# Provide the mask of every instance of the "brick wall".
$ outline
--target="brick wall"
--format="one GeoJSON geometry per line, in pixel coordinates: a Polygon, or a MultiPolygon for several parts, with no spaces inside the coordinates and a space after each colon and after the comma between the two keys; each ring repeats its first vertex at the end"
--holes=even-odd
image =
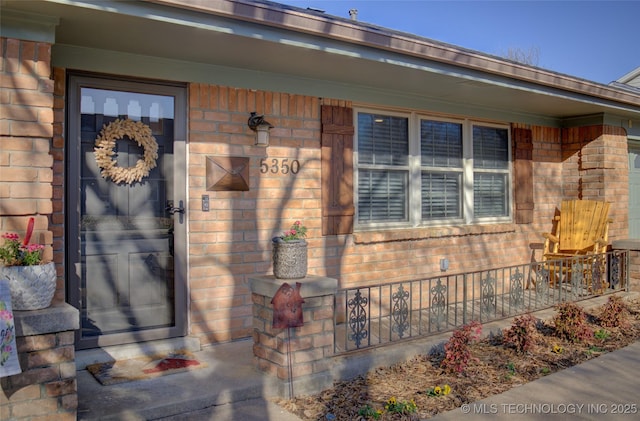
{"type": "Polygon", "coordinates": [[[74,331],[63,332],[21,337],[16,338],[17,345],[22,373],[12,376],[0,379],[3,393],[0,393],[0,419],[5,420],[25,421],[38,420],[75,420],[78,403],[76,389],[76,373],[74,345],[74,331]]]}
{"type": "MultiPolygon", "coordinates": [[[[53,258],[53,233],[49,227],[49,219],[53,206],[53,158],[51,154],[51,141],[54,131],[53,92],[54,84],[51,78],[50,58],[51,52],[51,44],[0,38],[0,146],[0,232],[16,232],[23,237],[30,216],[35,216],[35,230],[31,242],[45,244],[44,259],[50,262],[53,258]]],[[[62,288],[62,277],[58,284],[62,288]]]]}
{"type": "Polygon", "coordinates": [[[189,227],[191,334],[199,336],[204,343],[218,342],[250,336],[252,331],[251,295],[247,283],[248,276],[269,273],[271,250],[270,239],[291,225],[296,220],[302,220],[309,230],[310,238],[309,269],[313,272],[321,271],[323,249],[320,234],[320,137],[319,102],[317,98],[196,84],[189,87],[189,158],[188,181],[190,216],[189,227]],[[249,191],[207,191],[206,186],[206,157],[216,155],[246,157],[250,158],[249,191]],[[268,148],[254,146],[255,133],[246,126],[251,111],[266,115],[267,120],[275,126],[270,133],[270,144],[268,148]],[[200,212],[200,201],[203,194],[210,195],[211,211],[200,212]],[[296,175],[291,173],[294,159],[301,165],[296,175]]]}
{"type": "Polygon", "coordinates": [[[628,149],[626,132],[621,128],[606,126],[587,126],[577,128],[563,129],[563,146],[562,150],[563,158],[562,174],[563,186],[563,197],[567,199],[580,199],[603,200],[611,203],[610,216],[614,221],[610,226],[609,236],[611,241],[626,237],[628,233],[628,149]]]}
{"type": "MultiPolygon", "coordinates": [[[[292,352],[291,357],[293,378],[311,375],[328,371],[326,357],[333,354],[333,309],[334,295],[328,295],[323,297],[307,297],[303,306],[305,323],[303,327],[296,328],[291,331],[292,352]]],[[[273,316],[272,298],[253,294],[252,299],[256,306],[254,312],[254,353],[258,360],[258,367],[282,380],[288,380],[287,342],[289,338],[285,329],[275,329],[271,327],[273,316]]]]}
{"type": "Polygon", "coordinates": [[[66,287],[64,280],[65,242],[65,225],[64,200],[65,190],[64,185],[65,175],[65,136],[65,115],[66,73],[64,69],[54,68],[52,76],[54,80],[53,105],[54,119],[50,153],[53,160],[52,197],[52,214],[49,220],[49,229],[52,233],[53,237],[52,249],[53,259],[57,266],[59,275],[57,293],[54,299],[64,303],[66,287]]]}
{"type": "MultiPolygon", "coordinates": [[[[251,300],[246,281],[251,276],[271,273],[271,239],[299,218],[309,227],[309,274],[338,278],[341,287],[429,277],[440,274],[440,258],[450,259],[448,274],[525,263],[532,258],[532,245],[543,242],[542,232],[550,231],[555,210],[563,199],[576,197],[578,182],[582,178],[583,197],[616,201],[608,192],[609,185],[624,186],[627,182],[619,169],[626,158],[626,136],[614,130],[595,127],[563,129],[514,124],[513,126],[531,130],[533,146],[532,155],[534,179],[534,216],[531,224],[501,224],[464,227],[442,227],[357,233],[350,235],[321,237],[321,196],[319,108],[323,104],[351,106],[350,102],[215,86],[192,84],[190,88],[189,135],[190,256],[191,332],[207,344],[248,336],[251,331],[251,300]],[[208,155],[241,156],[250,158],[250,190],[246,192],[228,192],[207,191],[205,160],[208,155]],[[271,132],[271,142],[268,148],[253,147],[254,134],[245,124],[251,110],[264,115],[275,127],[271,132]],[[299,160],[301,170],[296,174],[283,174],[281,164],[285,161],[299,160]],[[200,196],[207,193],[211,200],[211,212],[199,212],[200,196]]],[[[621,226],[626,210],[626,202],[621,201],[611,211],[621,226]]],[[[623,235],[614,225],[612,236],[623,235]]]]}
{"type": "MultiPolygon", "coordinates": [[[[257,368],[273,376],[281,382],[279,386],[283,389],[278,392],[281,396],[288,396],[284,390],[284,383],[292,381],[297,392],[303,394],[307,391],[317,390],[320,383],[325,383],[327,388],[331,384],[332,378],[329,374],[331,363],[329,357],[334,354],[334,325],[333,318],[334,300],[337,284],[335,279],[313,276],[305,278],[301,285],[300,294],[304,300],[303,309],[303,326],[287,328],[273,328],[274,307],[271,301],[284,281],[276,279],[272,276],[250,278],[253,307],[253,342],[254,360],[257,368]]],[[[290,286],[294,288],[294,282],[289,282],[290,286]]]]}
{"type": "MultiPolygon", "coordinates": [[[[54,208],[62,216],[62,192],[64,168],[62,162],[62,129],[64,96],[64,84],[56,89],[57,98],[54,106],[54,83],[50,66],[51,44],[0,38],[0,232],[16,232],[23,237],[30,216],[35,217],[35,229],[31,242],[46,245],[42,257],[47,261],[55,261],[58,272],[58,286],[54,303],[60,305],[36,312],[16,312],[16,339],[22,373],[0,379],[0,420],[75,420],[77,406],[74,331],[78,326],[78,312],[64,303],[64,280],[62,269],[64,243],[61,217],[53,219],[54,208]],[[29,334],[21,334],[22,330],[29,330],[29,334]],[[55,330],[63,324],[61,331],[55,330]],[[20,320],[27,320],[22,326],[20,320]]],[[[56,77],[57,81],[65,81],[63,72],[56,77]]]]}

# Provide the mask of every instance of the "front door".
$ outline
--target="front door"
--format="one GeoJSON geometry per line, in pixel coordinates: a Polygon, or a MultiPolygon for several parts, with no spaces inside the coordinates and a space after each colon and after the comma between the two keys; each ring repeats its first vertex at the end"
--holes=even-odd
{"type": "Polygon", "coordinates": [[[68,299],[80,312],[80,328],[76,344],[79,349],[182,336],[186,334],[186,197],[185,178],[186,96],[184,87],[143,82],[115,80],[84,75],[70,75],[68,87],[68,130],[66,219],[68,252],[68,299]]]}

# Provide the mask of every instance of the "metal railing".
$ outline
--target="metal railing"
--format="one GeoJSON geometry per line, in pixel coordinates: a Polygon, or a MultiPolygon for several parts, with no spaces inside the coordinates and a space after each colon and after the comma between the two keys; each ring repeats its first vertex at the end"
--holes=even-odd
{"type": "Polygon", "coordinates": [[[551,307],[563,301],[579,301],[599,295],[627,290],[629,282],[629,251],[617,250],[605,254],[581,256],[552,261],[536,262],[500,268],[414,280],[342,289],[336,295],[334,325],[334,353],[342,353],[453,330],[473,320],[484,323],[551,307]]]}

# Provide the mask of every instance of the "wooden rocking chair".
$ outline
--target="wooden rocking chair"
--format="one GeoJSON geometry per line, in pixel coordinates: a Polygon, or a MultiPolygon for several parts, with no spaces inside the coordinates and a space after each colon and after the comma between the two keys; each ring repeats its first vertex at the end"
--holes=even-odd
{"type": "MultiPolygon", "coordinates": [[[[587,200],[562,201],[559,215],[554,218],[555,232],[542,234],[545,239],[543,250],[543,261],[558,261],[572,257],[576,257],[586,269],[583,270],[588,290],[592,289],[591,280],[592,268],[594,264],[599,264],[603,275],[606,260],[596,256],[603,254],[607,251],[608,243],[608,231],[609,225],[612,221],[608,216],[610,204],[606,202],[587,200]]],[[[550,282],[554,282],[557,276],[567,279],[571,274],[571,264],[562,264],[557,267],[550,276],[550,282]]],[[[601,284],[597,289],[605,288],[601,284]]]]}

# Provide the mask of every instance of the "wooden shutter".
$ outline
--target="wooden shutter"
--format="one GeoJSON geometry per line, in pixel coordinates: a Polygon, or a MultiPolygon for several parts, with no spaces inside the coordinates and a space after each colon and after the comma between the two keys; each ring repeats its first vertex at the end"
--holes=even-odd
{"type": "Polygon", "coordinates": [[[515,222],[518,224],[529,224],[533,222],[533,212],[534,208],[533,189],[532,142],[532,132],[530,129],[518,128],[514,128],[512,134],[515,152],[514,175],[515,222]]]}
{"type": "Polygon", "coordinates": [[[323,105],[321,109],[322,132],[321,145],[322,202],[322,227],[323,235],[331,235],[348,234],[353,232],[354,205],[353,200],[353,137],[354,133],[352,108],[336,106],[323,105]]]}

